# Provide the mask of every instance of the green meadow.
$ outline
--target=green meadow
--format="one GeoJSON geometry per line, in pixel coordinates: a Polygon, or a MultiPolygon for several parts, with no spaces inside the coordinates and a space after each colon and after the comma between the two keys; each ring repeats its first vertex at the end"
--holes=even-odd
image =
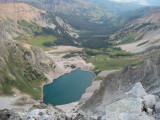
{"type": "Polygon", "coordinates": [[[44,46],[43,43],[48,42],[55,42],[53,41],[57,40],[57,38],[53,36],[35,36],[37,37],[32,37],[26,40],[26,44],[27,42],[28,44],[42,48],[44,50],[49,50],[50,47],[44,46]]]}
{"type": "Polygon", "coordinates": [[[88,64],[89,63],[93,63],[91,64],[95,65],[95,69],[104,70],[114,70],[122,68],[123,66],[127,64],[136,65],[140,62],[140,59],[133,57],[121,57],[111,58],[106,55],[98,55],[96,56],[92,56],[87,59],[88,64]]]}

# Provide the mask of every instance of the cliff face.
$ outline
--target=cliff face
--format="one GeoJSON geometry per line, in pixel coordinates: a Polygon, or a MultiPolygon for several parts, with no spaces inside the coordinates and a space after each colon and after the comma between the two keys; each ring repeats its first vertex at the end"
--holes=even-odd
{"type": "Polygon", "coordinates": [[[148,60],[145,62],[140,66],[136,68],[133,68],[129,66],[125,66],[121,73],[119,72],[111,74],[106,77],[101,84],[101,85],[100,89],[95,92],[92,96],[81,108],[83,110],[87,113],[91,115],[98,114],[96,115],[100,115],[104,114],[105,111],[103,111],[105,106],[113,102],[123,98],[125,95],[124,93],[130,90],[136,82],[141,82],[145,89],[147,93],[149,93],[156,94],[160,92],[160,68],[159,59],[156,61],[148,60]]]}

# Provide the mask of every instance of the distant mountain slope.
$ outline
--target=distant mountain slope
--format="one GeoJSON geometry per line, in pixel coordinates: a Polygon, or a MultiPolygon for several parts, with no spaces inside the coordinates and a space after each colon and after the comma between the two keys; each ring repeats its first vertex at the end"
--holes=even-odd
{"type": "Polygon", "coordinates": [[[46,11],[57,13],[69,15],[82,16],[87,17],[92,21],[97,22],[97,21],[99,22],[102,16],[107,16],[109,18],[113,15],[109,12],[105,12],[101,9],[95,5],[84,1],[84,0],[53,0],[40,0],[42,1],[34,0],[30,1],[26,0],[0,0],[0,3],[11,3],[20,2],[28,4],[40,9],[42,9],[46,11]]]}
{"type": "MultiPolygon", "coordinates": [[[[93,4],[92,1],[80,0],[39,0],[41,1],[35,0],[0,0],[0,3],[14,3],[16,2],[21,3],[25,3],[29,5],[31,5],[39,9],[41,9],[52,13],[59,16],[64,19],[62,20],[66,23],[73,28],[72,31],[72,36],[77,36],[77,35],[73,33],[73,31],[78,33],[79,34],[81,38],[79,40],[75,40],[81,44],[83,44],[86,39],[89,40],[98,39],[93,36],[95,36],[99,35],[99,36],[112,34],[119,30],[122,26],[130,21],[139,17],[145,13],[140,11],[132,12],[133,16],[126,16],[131,14],[129,12],[122,14],[122,11],[133,10],[134,10],[140,7],[135,5],[133,8],[126,4],[120,4],[113,2],[105,0],[104,0],[97,2],[93,0],[93,4]],[[102,7],[97,5],[100,4],[104,6],[102,7]],[[126,18],[123,17],[125,16],[126,18]]],[[[70,44],[74,45],[74,41],[70,44]]],[[[104,39],[101,37],[97,38],[100,39],[104,39]]],[[[148,13],[148,8],[147,11],[148,13]]]]}
{"type": "Polygon", "coordinates": [[[106,1],[110,1],[124,4],[126,3],[138,5],[143,6],[159,6],[160,5],[160,1],[158,0],[103,0],[106,1]]]}
{"type": "Polygon", "coordinates": [[[132,52],[139,52],[143,51],[152,46],[155,46],[160,45],[160,25],[160,9],[157,9],[139,18],[132,21],[128,24],[120,31],[113,35],[111,38],[115,40],[118,40],[117,44],[122,46],[121,47],[125,50],[132,52]],[[125,44],[126,45],[121,45],[121,44],[125,44]]]}
{"type": "Polygon", "coordinates": [[[11,3],[9,4],[0,4],[0,19],[11,19],[15,21],[22,20],[28,21],[29,22],[33,20],[33,19],[38,17],[42,14],[40,13],[45,13],[45,11],[39,10],[33,7],[26,4],[20,3],[11,3]]]}
{"type": "Polygon", "coordinates": [[[160,9],[160,8],[158,9],[157,9],[145,15],[138,19],[133,21],[131,24],[135,25],[136,24],[148,23],[146,22],[156,24],[159,22],[160,18],[160,13],[159,15],[160,9]]]}
{"type": "Polygon", "coordinates": [[[93,3],[97,5],[101,8],[106,11],[108,11],[115,14],[123,14],[121,13],[125,12],[138,9],[144,7],[140,5],[135,3],[125,3],[117,2],[109,0],[85,0],[85,1],[93,3]]]}
{"type": "MultiPolygon", "coordinates": [[[[73,32],[71,27],[65,23],[63,19],[51,13],[46,13],[45,11],[41,10],[38,9],[32,6],[22,3],[8,3],[4,4],[0,4],[0,21],[7,21],[9,20],[13,22],[18,24],[19,28],[18,26],[17,29],[7,29],[7,31],[11,36],[13,38],[17,40],[17,38],[20,40],[25,40],[32,37],[48,35],[49,36],[53,36],[57,38],[55,42],[57,43],[55,44],[75,45],[74,38],[75,40],[78,36],[77,34],[73,32]]],[[[48,47],[53,45],[52,41],[50,39],[49,44],[47,40],[45,45],[48,47]]],[[[54,41],[53,37],[52,38],[54,41]]]]}
{"type": "Polygon", "coordinates": [[[146,0],[149,5],[152,6],[159,6],[160,5],[160,1],[158,0],[146,0]]]}

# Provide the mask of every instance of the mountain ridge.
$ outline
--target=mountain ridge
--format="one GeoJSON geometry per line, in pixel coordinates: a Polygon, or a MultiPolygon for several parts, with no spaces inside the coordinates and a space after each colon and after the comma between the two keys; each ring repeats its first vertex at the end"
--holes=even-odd
{"type": "Polygon", "coordinates": [[[42,9],[46,11],[56,13],[60,13],[70,15],[80,16],[89,17],[91,21],[96,22],[96,21],[100,22],[100,18],[103,16],[107,16],[108,18],[112,17],[112,14],[109,12],[105,12],[95,5],[84,1],[85,0],[75,0],[77,1],[69,0],[59,0],[61,1],[55,0],[48,0],[36,1],[18,0],[9,0],[3,1],[5,0],[0,0],[0,3],[18,3],[16,2],[25,3],[31,5],[39,9],[42,9]]]}
{"type": "Polygon", "coordinates": [[[113,35],[111,35],[111,39],[117,40],[118,46],[122,47],[122,49],[132,52],[142,52],[148,48],[154,46],[158,46],[159,44],[158,38],[159,39],[160,39],[159,32],[160,27],[159,20],[160,22],[160,18],[159,11],[160,13],[160,8],[157,8],[157,9],[150,12],[144,15],[143,16],[131,21],[127,24],[124,27],[124,28],[117,32],[113,35]]]}

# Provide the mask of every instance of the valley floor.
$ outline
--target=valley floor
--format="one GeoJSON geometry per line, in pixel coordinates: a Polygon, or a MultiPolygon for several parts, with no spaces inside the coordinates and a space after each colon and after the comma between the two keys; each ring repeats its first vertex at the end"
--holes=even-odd
{"type": "MultiPolygon", "coordinates": [[[[54,72],[50,72],[47,74],[45,74],[49,80],[48,84],[49,83],[53,82],[53,79],[55,79],[66,73],[68,73],[75,69],[79,68],[79,67],[83,70],[87,71],[91,71],[94,67],[95,66],[90,63],[86,63],[81,57],[77,56],[66,59],[67,58],[63,58],[64,55],[72,51],[80,51],[83,49],[70,46],[57,46],[52,48],[54,49],[50,51],[46,51],[45,53],[48,57],[52,59],[56,66],[55,70],[54,72]],[[71,68],[71,65],[75,65],[76,66],[75,68],[71,68]]],[[[35,104],[39,104],[40,101],[33,101],[33,99],[29,96],[22,94],[20,94],[20,92],[16,90],[13,91],[15,91],[15,95],[11,97],[1,96],[0,99],[0,108],[3,109],[13,109],[21,107],[28,109],[27,108],[33,104],[31,103],[25,105],[19,106],[15,106],[14,103],[16,103],[19,99],[23,97],[27,98],[27,101],[31,101],[35,104]]],[[[92,85],[88,88],[87,88],[85,93],[83,94],[81,99],[79,101],[72,103],[64,105],[56,106],[66,112],[71,110],[71,108],[74,108],[85,101],[90,97],[91,97],[95,90],[99,88],[102,81],[103,80],[95,80],[97,81],[93,81],[92,85]]],[[[100,77],[104,77],[110,73],[115,71],[102,71],[99,75],[100,77]]],[[[27,44],[25,44],[24,47],[29,48],[31,47],[27,44]]],[[[43,84],[42,87],[43,89],[43,84]]],[[[43,101],[42,99],[41,101],[43,101]]]]}
{"type": "MultiPolygon", "coordinates": [[[[81,57],[77,56],[69,58],[67,59],[62,57],[67,53],[68,53],[72,51],[80,51],[83,49],[70,46],[59,46],[57,47],[56,47],[52,50],[48,52],[46,52],[46,55],[52,59],[55,62],[56,66],[55,73],[50,74],[52,73],[46,75],[51,81],[49,82],[52,82],[54,77],[54,79],[55,79],[60,76],[66,73],[68,73],[75,69],[79,67],[83,70],[85,71],[89,71],[93,70],[94,67],[95,66],[90,63],[86,63],[81,57]],[[75,65],[77,67],[73,69],[70,67],[71,65],[75,65]]],[[[97,81],[93,81],[91,86],[90,87],[86,89],[85,93],[84,93],[79,101],[75,102],[69,104],[56,106],[57,107],[60,109],[61,109],[66,112],[69,112],[72,108],[76,108],[87,100],[91,97],[95,90],[99,89],[100,85],[102,81],[103,80],[95,80],[97,81]]],[[[109,74],[113,72],[115,72],[115,70],[107,70],[99,73],[98,77],[105,77],[109,74]]]]}

